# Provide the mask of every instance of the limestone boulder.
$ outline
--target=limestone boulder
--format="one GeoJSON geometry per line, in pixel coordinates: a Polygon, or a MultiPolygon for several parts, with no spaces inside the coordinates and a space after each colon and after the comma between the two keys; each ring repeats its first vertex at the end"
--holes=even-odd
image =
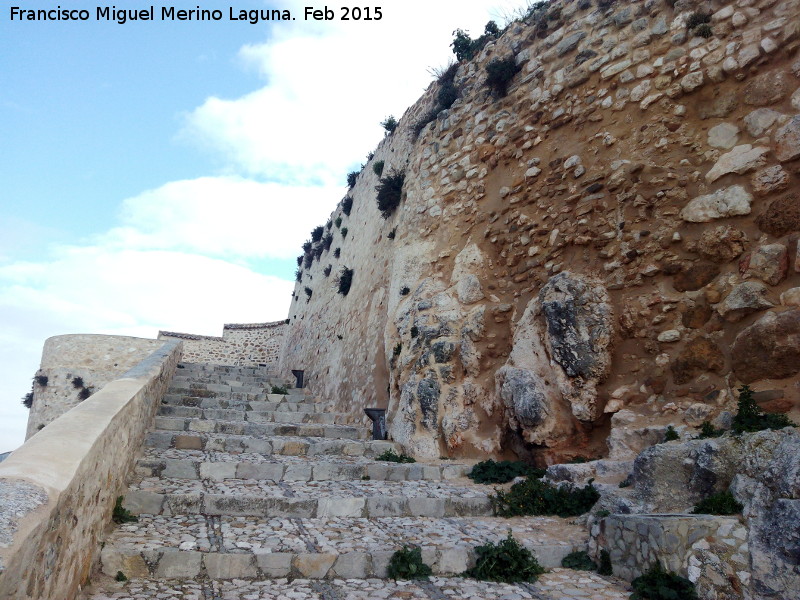
{"type": "Polygon", "coordinates": [[[712,183],[724,175],[732,173],[741,174],[745,173],[763,166],[766,162],[766,156],[770,151],[769,147],[759,146],[754,147],[749,144],[743,144],[735,147],[728,153],[721,155],[714,167],[706,174],[705,178],[708,183],[712,183]]]}
{"type": "Polygon", "coordinates": [[[782,281],[786,277],[788,269],[788,251],[786,246],[782,244],[768,244],[758,248],[744,260],[741,266],[741,270],[748,275],[756,277],[771,285],[776,285],[782,281]]]}
{"type": "Polygon", "coordinates": [[[710,222],[717,219],[750,214],[751,210],[752,195],[743,187],[739,185],[736,185],[721,189],[709,194],[700,196],[690,201],[679,214],[684,221],[695,223],[710,222]]]}
{"type": "Polygon", "coordinates": [[[743,92],[744,103],[753,106],[765,106],[777,103],[787,96],[794,86],[787,73],[782,70],[776,70],[763,73],[750,80],[745,86],[743,92]]]}
{"type": "Polygon", "coordinates": [[[708,144],[713,147],[727,150],[733,148],[737,143],[739,136],[739,129],[736,125],[729,123],[722,123],[711,128],[708,133],[708,144]]]}
{"type": "Polygon", "coordinates": [[[747,246],[748,240],[746,234],[742,231],[726,224],[705,230],[696,244],[696,251],[708,259],[718,263],[726,263],[731,261],[743,254],[747,246]]]}
{"type": "Polygon", "coordinates": [[[751,180],[753,190],[756,195],[763,196],[771,194],[785,190],[789,184],[789,174],[779,165],[773,165],[759,170],[754,173],[751,180]]]}
{"type": "Polygon", "coordinates": [[[790,161],[800,157],[800,115],[795,115],[784,125],[775,131],[774,144],[774,152],[777,159],[782,162],[790,161]]]}
{"type": "Polygon", "coordinates": [[[753,313],[771,308],[775,305],[767,298],[768,290],[765,285],[759,282],[749,281],[737,285],[733,288],[723,301],[716,306],[716,309],[722,318],[729,322],[736,322],[753,313]]]}
{"type": "Polygon", "coordinates": [[[745,127],[750,135],[755,138],[761,137],[778,119],[782,114],[771,109],[764,108],[760,108],[751,112],[745,116],[744,121],[745,127]]]}
{"type": "Polygon", "coordinates": [[[721,372],[725,365],[725,358],[719,346],[712,340],[704,336],[698,336],[689,341],[670,366],[675,384],[683,385],[689,382],[700,374],[710,372],[721,372]]]}
{"type": "Polygon", "coordinates": [[[768,379],[782,379],[794,376],[800,372],[800,308],[792,308],[784,312],[769,312],[737,335],[732,348],[731,357],[733,372],[740,381],[747,383],[768,379]]]}

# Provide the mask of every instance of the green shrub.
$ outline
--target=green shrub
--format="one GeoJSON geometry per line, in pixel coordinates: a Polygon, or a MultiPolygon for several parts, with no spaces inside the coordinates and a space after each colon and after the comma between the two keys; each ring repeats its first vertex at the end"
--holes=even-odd
{"type": "Polygon", "coordinates": [[[385,163],[386,162],[382,160],[380,161],[376,161],[373,165],[373,172],[379,177],[382,175],[385,163]]]}
{"type": "Polygon", "coordinates": [[[309,269],[313,263],[314,258],[314,254],[315,253],[311,252],[305,255],[304,256],[304,268],[309,269]]]}
{"type": "Polygon", "coordinates": [[[313,243],[311,240],[307,240],[303,243],[302,247],[304,254],[308,254],[311,250],[313,245],[313,243]]]}
{"type": "Polygon", "coordinates": [[[49,379],[48,376],[44,375],[36,375],[34,378],[35,383],[41,387],[47,387],[49,379]]]}
{"type": "Polygon", "coordinates": [[[406,286],[404,286],[400,291],[400,295],[403,296],[405,296],[409,294],[410,292],[410,288],[406,286]]]}
{"type": "Polygon", "coordinates": [[[537,515],[556,515],[562,517],[569,517],[583,514],[590,510],[600,497],[591,480],[582,489],[570,484],[559,486],[532,478],[528,478],[524,481],[514,484],[509,491],[495,490],[495,494],[490,497],[496,515],[506,517],[537,515]]]}
{"type": "Polygon", "coordinates": [[[385,130],[387,135],[393,133],[396,129],[398,125],[398,122],[393,115],[390,115],[382,122],[380,124],[385,130]]]}
{"type": "Polygon", "coordinates": [[[699,439],[714,438],[719,437],[725,433],[725,430],[720,429],[716,429],[709,421],[704,421],[701,425],[699,439]]]}
{"type": "Polygon", "coordinates": [[[394,240],[396,236],[396,229],[398,228],[394,227],[387,235],[387,238],[390,240],[394,240]]]}
{"type": "Polygon", "coordinates": [[[338,229],[341,227],[342,219],[340,216],[337,216],[337,217],[334,223],[335,223],[336,228],[338,229]]]}
{"type": "Polygon", "coordinates": [[[578,455],[570,459],[566,464],[584,464],[590,462],[592,459],[588,457],[578,455]]]}
{"type": "Polygon", "coordinates": [[[73,388],[78,389],[80,389],[84,387],[84,381],[81,376],[77,376],[73,378],[71,382],[73,386],[73,388]]]}
{"type": "Polygon", "coordinates": [[[31,391],[24,395],[22,399],[22,403],[26,408],[30,409],[32,406],[34,393],[31,391]]]}
{"type": "Polygon", "coordinates": [[[630,600],[698,600],[694,584],[690,581],[673,573],[664,571],[660,564],[656,563],[644,574],[638,577],[631,582],[633,590],[630,600]]]}
{"type": "Polygon", "coordinates": [[[594,515],[597,519],[602,519],[609,516],[611,514],[609,510],[603,509],[602,510],[598,510],[594,515]]]}
{"type": "Polygon", "coordinates": [[[395,552],[392,556],[390,560],[387,572],[389,577],[393,579],[420,579],[429,577],[432,573],[432,569],[422,561],[421,550],[418,546],[410,548],[404,545],[402,549],[395,552]]]}
{"type": "Polygon", "coordinates": [[[354,271],[344,266],[338,275],[337,280],[338,293],[344,296],[348,295],[351,285],[354,271]]]}
{"type": "Polygon", "coordinates": [[[597,565],[589,556],[585,551],[577,551],[569,554],[562,559],[561,564],[562,567],[581,571],[597,571],[597,565]]]}
{"type": "Polygon", "coordinates": [[[322,238],[324,231],[324,226],[318,226],[312,230],[311,235],[311,241],[314,243],[319,242],[322,238]]]}
{"type": "Polygon", "coordinates": [[[112,513],[112,521],[119,524],[134,522],[138,522],[138,517],[133,515],[126,509],[122,507],[123,496],[117,496],[112,513]]]}
{"type": "Polygon", "coordinates": [[[400,355],[402,351],[402,345],[403,344],[400,343],[396,344],[393,350],[393,356],[395,356],[395,357],[400,355]]]}
{"type": "Polygon", "coordinates": [[[382,177],[378,186],[376,186],[377,196],[377,206],[383,218],[387,219],[395,212],[401,201],[403,188],[405,180],[405,173],[393,171],[385,177],[382,177]]]}
{"type": "Polygon", "coordinates": [[[754,400],[752,391],[748,385],[743,385],[739,390],[738,411],[733,420],[732,430],[736,433],[753,432],[768,429],[781,429],[788,426],[796,426],[785,414],[766,414],[762,412],[754,400]]]}
{"type": "Polygon", "coordinates": [[[535,582],[545,570],[530,551],[522,546],[514,539],[509,531],[506,539],[496,544],[490,542],[476,548],[477,560],[475,566],[464,573],[464,575],[483,581],[504,582],[508,583],[519,582],[535,582]]]}
{"type": "Polygon", "coordinates": [[[600,563],[598,567],[598,574],[606,576],[610,576],[613,575],[613,569],[608,550],[604,549],[600,553],[600,563]]]}
{"type": "Polygon", "coordinates": [[[295,278],[297,282],[301,282],[303,273],[302,268],[298,268],[295,272],[295,278]]]}
{"type": "Polygon", "coordinates": [[[357,179],[359,175],[359,171],[353,171],[347,174],[347,183],[349,188],[351,189],[355,186],[357,179]]]}
{"type": "Polygon", "coordinates": [[[632,484],[631,478],[629,475],[628,477],[619,483],[618,486],[620,488],[626,488],[631,486],[632,484]]]}
{"type": "Polygon", "coordinates": [[[304,255],[299,255],[296,260],[297,264],[298,267],[302,265],[304,257],[304,255]]]}
{"type": "Polygon", "coordinates": [[[323,269],[323,273],[325,277],[328,277],[330,274],[332,270],[332,265],[329,264],[328,266],[323,269]]]}
{"type": "Polygon", "coordinates": [[[334,251],[334,257],[338,259],[339,257],[340,259],[341,249],[337,247],[334,251]]]}
{"type": "MultiPolygon", "coordinates": [[[[524,476],[540,478],[544,475],[544,470],[535,468],[521,461],[495,461],[491,459],[475,464],[467,476],[475,482],[481,484],[507,483],[517,477],[524,476]]],[[[412,330],[412,337],[414,337],[412,330]]]]}
{"type": "Polygon", "coordinates": [[[458,61],[469,61],[479,52],[483,49],[488,42],[500,37],[501,32],[495,21],[489,21],[485,27],[483,35],[473,41],[468,33],[460,29],[453,32],[454,38],[450,45],[458,61]]]}
{"type": "Polygon", "coordinates": [[[321,244],[321,248],[325,250],[325,251],[329,251],[333,241],[333,234],[331,233],[327,233],[323,238],[321,244]]]}
{"type": "Polygon", "coordinates": [[[664,442],[680,440],[680,436],[673,426],[669,425],[665,431],[664,442]]]}
{"type": "Polygon", "coordinates": [[[709,13],[693,12],[688,18],[686,22],[687,29],[691,30],[701,25],[710,23],[711,19],[711,14],[709,13]]]}
{"type": "Polygon", "coordinates": [[[350,230],[346,227],[342,227],[340,230],[341,234],[343,238],[346,238],[347,235],[349,231],[350,230]]]}
{"type": "Polygon", "coordinates": [[[308,300],[312,297],[313,291],[311,288],[306,286],[304,289],[304,291],[306,295],[308,300]]]}
{"type": "Polygon", "coordinates": [[[489,87],[497,97],[504,97],[507,93],[509,84],[515,76],[521,69],[512,55],[505,58],[492,60],[486,66],[487,77],[486,82],[489,87]]]}
{"type": "Polygon", "coordinates": [[[342,210],[345,215],[350,216],[353,204],[353,198],[347,195],[342,202],[342,210]]]}
{"type": "Polygon", "coordinates": [[[410,334],[412,338],[416,338],[418,335],[419,331],[417,326],[412,326],[410,332],[410,334]]]}
{"type": "Polygon", "coordinates": [[[271,387],[271,394],[275,394],[284,395],[288,394],[288,389],[284,386],[278,386],[274,385],[272,386],[271,387]]]}
{"type": "Polygon", "coordinates": [[[397,463],[416,463],[416,460],[414,458],[407,455],[405,453],[397,454],[392,449],[388,449],[378,456],[377,455],[376,460],[392,462],[397,463]]]}
{"type": "Polygon", "coordinates": [[[124,582],[128,581],[128,579],[124,574],[122,571],[118,571],[115,577],[115,581],[120,582],[124,582]]]}
{"type": "Polygon", "coordinates": [[[82,401],[83,401],[89,398],[92,394],[91,390],[89,388],[83,387],[85,388],[82,388],[78,395],[78,399],[82,401]]]}
{"type": "Polygon", "coordinates": [[[711,26],[707,24],[702,24],[693,29],[693,34],[697,37],[708,38],[712,37],[713,33],[711,26]]]}
{"type": "Polygon", "coordinates": [[[719,493],[713,494],[702,500],[693,508],[692,514],[730,515],[739,514],[743,511],[743,505],[737,501],[730,491],[725,491],[719,493]]]}

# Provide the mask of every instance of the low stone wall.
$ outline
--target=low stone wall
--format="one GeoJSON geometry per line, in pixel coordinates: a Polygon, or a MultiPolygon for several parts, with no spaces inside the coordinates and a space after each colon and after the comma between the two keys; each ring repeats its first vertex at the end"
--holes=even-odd
{"type": "Polygon", "coordinates": [[[184,353],[183,360],[187,362],[242,366],[262,366],[277,365],[283,345],[285,333],[288,326],[283,320],[278,322],[249,324],[226,324],[223,328],[223,336],[219,337],[160,331],[158,339],[178,339],[184,342],[184,353]]]}
{"type": "Polygon", "coordinates": [[[90,574],[104,529],[110,522],[115,498],[123,492],[133,461],[181,357],[181,344],[177,341],[166,341],[139,364],[86,400],[59,417],[25,443],[0,465],[0,598],[11,600],[55,598],[73,600],[90,574]]]}
{"type": "Polygon", "coordinates": [[[606,517],[592,527],[591,548],[598,553],[602,549],[608,549],[615,575],[630,581],[648,570],[657,561],[666,569],[689,579],[696,584],[700,599],[709,600],[743,598],[742,591],[747,588],[750,580],[749,565],[750,560],[747,539],[747,528],[735,517],[685,514],[629,515],[618,514],[606,517]]]}
{"type": "Polygon", "coordinates": [[[138,364],[164,343],[157,340],[120,336],[77,334],[51,337],[45,341],[38,376],[47,378],[46,386],[34,381],[34,399],[29,415],[26,439],[84,400],[87,395],[95,393],[108,383],[138,364]]]}

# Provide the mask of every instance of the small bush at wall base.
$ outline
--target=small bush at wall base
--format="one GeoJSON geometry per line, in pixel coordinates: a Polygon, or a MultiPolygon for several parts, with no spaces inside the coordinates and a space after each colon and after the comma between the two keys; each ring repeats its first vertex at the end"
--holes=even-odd
{"type": "Polygon", "coordinates": [[[665,431],[664,442],[675,441],[680,440],[680,436],[673,426],[669,425],[665,431]]]}
{"type": "Polygon", "coordinates": [[[119,524],[134,522],[138,522],[138,517],[133,515],[126,509],[122,507],[123,496],[118,496],[116,499],[112,514],[112,521],[119,524]]]}
{"type": "Polygon", "coordinates": [[[664,571],[660,564],[656,563],[644,574],[638,577],[631,582],[633,590],[630,600],[698,600],[694,584],[690,581],[673,573],[664,571]]]}
{"type": "Polygon", "coordinates": [[[599,575],[609,576],[613,575],[613,568],[608,550],[604,549],[600,551],[600,563],[597,571],[599,575]]]}
{"type": "Polygon", "coordinates": [[[497,516],[509,517],[535,515],[556,515],[562,517],[577,516],[588,512],[600,497],[591,480],[582,489],[569,484],[558,486],[529,477],[525,481],[514,484],[508,492],[497,489],[495,494],[490,497],[494,511],[497,516]]]}
{"type": "Polygon", "coordinates": [[[373,165],[373,172],[379,177],[382,175],[385,163],[386,162],[382,160],[380,161],[376,161],[373,165]]]}
{"type": "Polygon", "coordinates": [[[122,571],[118,571],[115,577],[115,581],[120,582],[124,582],[128,581],[128,579],[124,574],[122,571]]]}
{"type": "Polygon", "coordinates": [[[414,458],[407,455],[405,453],[397,454],[392,449],[388,449],[378,456],[377,455],[376,460],[392,462],[397,463],[416,463],[416,460],[414,458]]]}
{"type": "Polygon", "coordinates": [[[743,509],[743,505],[737,501],[730,491],[725,491],[715,494],[713,494],[702,500],[693,508],[692,514],[729,515],[740,514],[743,509]]]}
{"type": "Polygon", "coordinates": [[[401,201],[403,188],[405,180],[405,172],[393,172],[384,177],[382,177],[378,186],[376,186],[377,196],[377,203],[378,209],[384,219],[388,219],[395,211],[398,207],[401,201]]]}
{"type": "Polygon", "coordinates": [[[354,270],[346,267],[343,267],[339,274],[337,283],[338,287],[338,293],[344,296],[348,294],[351,286],[354,270]]]}
{"type": "Polygon", "coordinates": [[[589,556],[585,551],[577,551],[569,554],[562,559],[561,564],[562,568],[567,568],[575,570],[586,571],[597,571],[597,565],[589,556]]]}
{"type": "Polygon", "coordinates": [[[391,557],[387,571],[388,577],[395,579],[420,579],[429,577],[432,573],[432,569],[422,561],[421,550],[419,547],[411,547],[404,546],[401,550],[396,551],[391,557]]]}
{"type": "Polygon", "coordinates": [[[710,23],[711,19],[711,14],[709,13],[694,12],[688,17],[686,21],[686,25],[687,29],[691,30],[701,25],[710,23]]]}
{"type": "Polygon", "coordinates": [[[713,31],[710,25],[706,24],[701,24],[692,30],[695,37],[709,38],[713,36],[713,31]]]}
{"type": "Polygon", "coordinates": [[[535,468],[521,461],[495,461],[490,459],[474,465],[472,469],[467,476],[475,482],[481,484],[498,484],[507,483],[517,477],[524,476],[539,478],[544,475],[544,470],[535,468]]]}
{"type": "Polygon", "coordinates": [[[273,385],[271,388],[271,394],[274,394],[285,395],[289,392],[285,386],[277,386],[273,385]]]}
{"type": "Polygon", "coordinates": [[[385,130],[387,135],[393,133],[396,129],[398,125],[398,122],[394,116],[390,115],[382,122],[380,124],[385,130]]]}
{"type": "Polygon", "coordinates": [[[503,582],[509,583],[518,582],[535,582],[545,570],[530,551],[522,546],[514,539],[509,531],[506,539],[496,544],[490,542],[476,548],[477,559],[475,567],[466,571],[463,575],[484,581],[503,582]]]}
{"type": "Polygon", "coordinates": [[[781,429],[785,427],[795,425],[785,414],[779,414],[763,413],[758,406],[753,397],[753,393],[748,385],[743,385],[739,390],[738,411],[733,419],[732,430],[736,433],[753,432],[768,429],[781,429]]]}
{"type": "Polygon", "coordinates": [[[719,437],[725,433],[725,430],[720,429],[716,429],[709,421],[704,421],[701,425],[699,439],[702,439],[719,437]]]}
{"type": "Polygon", "coordinates": [[[510,56],[502,59],[495,59],[489,62],[486,67],[487,77],[486,82],[489,87],[497,97],[503,97],[507,95],[508,87],[515,75],[522,69],[516,62],[514,56],[510,56]]]}

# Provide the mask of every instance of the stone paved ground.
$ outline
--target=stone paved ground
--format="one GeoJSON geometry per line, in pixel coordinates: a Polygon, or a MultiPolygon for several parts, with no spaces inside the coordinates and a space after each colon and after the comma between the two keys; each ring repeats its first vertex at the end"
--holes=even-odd
{"type": "Polygon", "coordinates": [[[443,461],[439,464],[396,464],[375,459],[394,443],[365,441],[365,429],[335,425],[339,417],[299,389],[284,396],[269,393],[274,379],[258,370],[184,365],[169,391],[125,497],[124,506],[139,516],[139,521],[118,526],[109,536],[101,552],[101,572],[95,575],[95,585],[85,592],[84,600],[174,598],[205,600],[311,599],[334,600],[386,598],[421,599],[537,599],[616,600],[628,597],[623,584],[613,579],[558,568],[563,555],[586,546],[587,533],[580,522],[548,517],[504,519],[491,516],[490,487],[476,485],[464,476],[469,466],[443,461]],[[550,570],[534,584],[491,584],[458,577],[475,561],[475,546],[503,539],[509,532],[550,570]],[[424,581],[409,582],[384,579],[390,556],[404,545],[417,545],[436,576],[424,581]],[[322,424],[304,424],[314,415],[333,415],[322,424]],[[130,580],[122,584],[112,580],[121,572],[130,580]],[[295,422],[283,415],[297,415],[295,422]]]}

